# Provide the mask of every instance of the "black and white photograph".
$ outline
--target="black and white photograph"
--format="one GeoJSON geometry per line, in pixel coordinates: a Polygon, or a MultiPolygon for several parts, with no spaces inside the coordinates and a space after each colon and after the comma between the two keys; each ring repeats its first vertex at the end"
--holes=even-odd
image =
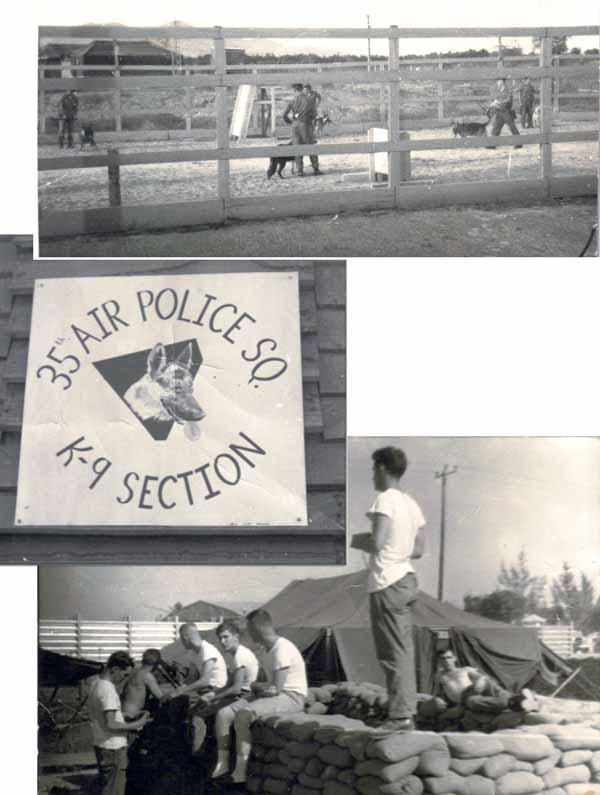
{"type": "Polygon", "coordinates": [[[144,793],[317,792],[345,795],[356,793],[503,793],[515,789],[596,794],[600,787],[597,753],[600,748],[600,604],[598,547],[600,444],[599,438],[400,438],[350,437],[348,466],[350,550],[346,567],[290,567],[206,568],[190,567],[41,567],[39,585],[39,793],[74,792],[144,793]]]}
{"type": "Polygon", "coordinates": [[[38,160],[39,256],[46,257],[197,256],[288,256],[291,247],[297,256],[490,257],[577,256],[596,252],[599,28],[596,9],[581,0],[565,4],[510,0],[498,8],[472,1],[455,5],[433,1],[405,9],[383,0],[358,10],[334,3],[326,11],[313,2],[285,10],[226,7],[208,11],[188,2],[174,2],[167,10],[106,2],[92,11],[80,3],[63,3],[38,22],[38,160]]]}

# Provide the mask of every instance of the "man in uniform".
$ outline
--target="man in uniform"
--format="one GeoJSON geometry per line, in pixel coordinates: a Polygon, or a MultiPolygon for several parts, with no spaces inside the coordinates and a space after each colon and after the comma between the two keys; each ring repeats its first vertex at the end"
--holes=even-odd
{"type": "Polygon", "coordinates": [[[525,77],[520,87],[519,92],[520,103],[521,121],[523,128],[533,128],[533,109],[535,105],[535,89],[529,77],[525,77]]]}
{"type": "MultiPolygon", "coordinates": [[[[303,145],[315,143],[314,132],[314,120],[316,116],[316,104],[313,98],[304,93],[302,84],[293,84],[294,96],[284,111],[283,120],[292,127],[292,144],[303,145]]],[[[296,173],[300,176],[304,176],[303,167],[303,157],[299,156],[295,158],[296,173]]],[[[310,155],[311,164],[315,175],[321,174],[317,155],[310,155]]]]}
{"type": "Polygon", "coordinates": [[[75,89],[72,89],[61,98],[61,110],[62,122],[59,133],[59,142],[60,148],[64,148],[64,136],[66,130],[67,136],[67,144],[69,148],[73,148],[73,134],[75,121],[77,117],[79,106],[79,100],[75,89]]]}
{"type": "MultiPolygon", "coordinates": [[[[491,135],[496,136],[500,135],[503,125],[507,124],[512,135],[519,135],[519,131],[514,122],[513,99],[513,95],[512,90],[508,88],[506,78],[501,78],[497,80],[496,88],[497,86],[496,96],[490,106],[493,116],[493,123],[491,135]]],[[[522,148],[522,144],[516,144],[514,148],[522,148]]],[[[488,146],[487,149],[495,149],[495,146],[488,146]]]]}

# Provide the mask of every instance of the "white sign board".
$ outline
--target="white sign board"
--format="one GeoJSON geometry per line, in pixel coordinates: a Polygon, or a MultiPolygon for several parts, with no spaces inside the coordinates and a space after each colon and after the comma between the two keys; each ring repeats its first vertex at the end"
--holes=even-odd
{"type": "Polygon", "coordinates": [[[15,523],[25,525],[111,525],[124,526],[307,525],[298,277],[296,273],[227,274],[56,279],[36,280],[29,354],[15,523]]]}

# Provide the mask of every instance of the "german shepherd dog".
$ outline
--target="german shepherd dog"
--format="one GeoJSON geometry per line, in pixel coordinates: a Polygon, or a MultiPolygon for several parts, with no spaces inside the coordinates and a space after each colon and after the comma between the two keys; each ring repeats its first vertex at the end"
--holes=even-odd
{"type": "Polygon", "coordinates": [[[206,416],[193,394],[193,380],[190,368],[192,360],[192,347],[190,342],[175,360],[167,361],[167,355],[163,344],[158,342],[148,354],[146,374],[128,388],[123,399],[141,421],[170,422],[174,421],[183,427],[187,438],[194,439],[199,438],[199,431],[196,424],[206,416]]]}
{"type": "Polygon", "coordinates": [[[90,125],[86,125],[81,127],[79,131],[80,148],[83,150],[86,143],[93,147],[97,147],[95,140],[93,127],[90,125]]]}
{"type": "Polygon", "coordinates": [[[485,123],[479,122],[453,122],[452,131],[455,137],[459,136],[463,138],[470,136],[487,136],[487,127],[490,122],[491,116],[491,110],[487,107],[484,111],[487,117],[487,121],[485,123]]]}
{"type": "Polygon", "coordinates": [[[314,131],[316,136],[318,136],[322,134],[324,127],[332,122],[331,118],[329,117],[328,113],[325,112],[315,117],[313,124],[314,131]]]}
{"type": "MultiPolygon", "coordinates": [[[[284,178],[282,173],[288,163],[294,163],[295,159],[295,156],[281,156],[279,157],[272,157],[271,156],[267,173],[267,178],[270,179],[277,171],[277,175],[282,179],[284,178]]],[[[284,144],[279,144],[279,146],[287,146],[292,145],[291,141],[284,144]]]]}

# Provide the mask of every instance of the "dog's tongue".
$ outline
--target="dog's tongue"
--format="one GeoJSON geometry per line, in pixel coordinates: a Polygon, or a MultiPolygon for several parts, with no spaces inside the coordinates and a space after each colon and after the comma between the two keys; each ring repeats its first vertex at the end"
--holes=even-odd
{"type": "Polygon", "coordinates": [[[184,425],[184,434],[186,438],[190,441],[197,441],[201,435],[200,422],[185,422],[184,425]]]}

